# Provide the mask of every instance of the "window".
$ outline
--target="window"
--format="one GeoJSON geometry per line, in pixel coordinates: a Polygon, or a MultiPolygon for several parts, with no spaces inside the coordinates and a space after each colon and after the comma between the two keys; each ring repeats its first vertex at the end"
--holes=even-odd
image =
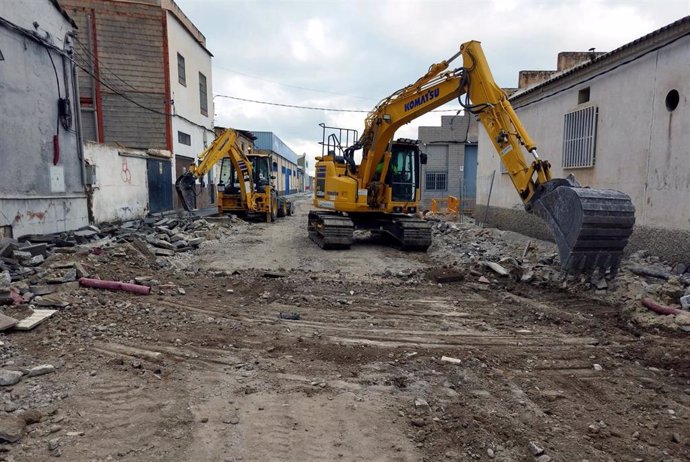
{"type": "Polygon", "coordinates": [[[179,131],[178,132],[178,142],[181,144],[188,145],[186,146],[191,146],[191,137],[189,134],[179,131]]]}
{"type": "Polygon", "coordinates": [[[207,81],[205,76],[201,73],[199,73],[199,84],[200,106],[200,110],[202,115],[208,116],[208,104],[207,85],[207,81]]]}
{"type": "Polygon", "coordinates": [[[596,128],[597,123],[598,107],[591,106],[565,114],[564,119],[563,151],[562,160],[563,168],[578,168],[593,167],[595,162],[596,128]]]}
{"type": "Polygon", "coordinates": [[[447,173],[440,173],[426,173],[425,184],[426,190],[431,191],[445,191],[447,188],[447,173]]]}
{"type": "Polygon", "coordinates": [[[578,91],[578,104],[582,104],[590,101],[590,87],[587,87],[578,91]]]}
{"type": "Polygon", "coordinates": [[[178,75],[178,80],[181,85],[186,86],[186,81],[185,62],[185,58],[179,53],[177,53],[178,75]]]}

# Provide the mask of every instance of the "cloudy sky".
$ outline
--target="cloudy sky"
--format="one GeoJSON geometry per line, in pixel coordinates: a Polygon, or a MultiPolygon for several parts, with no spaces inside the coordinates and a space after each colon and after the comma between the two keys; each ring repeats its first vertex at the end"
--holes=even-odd
{"type": "MultiPolygon", "coordinates": [[[[250,130],[273,131],[298,154],[306,152],[311,159],[320,152],[321,122],[334,126],[362,129],[365,114],[297,109],[244,102],[219,96],[223,95],[275,103],[338,109],[369,110],[383,97],[414,81],[426,71],[429,65],[454,55],[461,43],[473,39],[481,42],[497,82],[503,87],[516,87],[518,71],[528,69],[554,69],[558,51],[580,51],[595,47],[597,51],[609,51],[689,14],[690,0],[575,0],[561,1],[539,0],[300,0],[175,0],[207,38],[207,46],[213,54],[213,84],[216,124],[250,130]]],[[[398,130],[397,136],[416,138],[419,125],[439,125],[441,113],[431,113],[398,130]]],[[[444,109],[456,108],[458,103],[449,103],[444,109]]]]}

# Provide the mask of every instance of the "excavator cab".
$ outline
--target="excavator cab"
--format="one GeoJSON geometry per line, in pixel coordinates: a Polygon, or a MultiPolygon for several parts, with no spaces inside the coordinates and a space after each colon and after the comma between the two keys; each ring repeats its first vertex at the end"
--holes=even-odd
{"type": "Polygon", "coordinates": [[[391,154],[391,158],[385,182],[391,187],[391,199],[395,202],[407,202],[416,201],[416,191],[419,187],[420,151],[416,141],[404,139],[400,139],[393,143],[391,154]]]}

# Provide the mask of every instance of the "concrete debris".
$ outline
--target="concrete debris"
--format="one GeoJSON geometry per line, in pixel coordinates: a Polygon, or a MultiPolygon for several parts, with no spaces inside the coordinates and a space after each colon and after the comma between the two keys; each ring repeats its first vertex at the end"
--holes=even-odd
{"type": "Polygon", "coordinates": [[[9,316],[0,313],[0,331],[4,331],[9,329],[15,326],[18,322],[18,320],[9,316]]]}
{"type": "Polygon", "coordinates": [[[50,364],[44,364],[30,368],[26,375],[29,377],[34,377],[47,374],[52,373],[56,370],[54,366],[50,364]]]}
{"type": "Polygon", "coordinates": [[[8,370],[4,369],[0,369],[0,386],[9,386],[14,385],[19,382],[19,381],[24,374],[20,371],[8,370]]]}
{"type": "Polygon", "coordinates": [[[544,453],[544,449],[537,445],[537,443],[530,441],[528,444],[528,449],[531,454],[536,457],[540,456],[544,453]]]}
{"type": "Polygon", "coordinates": [[[20,417],[9,414],[0,414],[0,441],[12,443],[18,442],[24,435],[26,426],[26,422],[20,417]]]}
{"type": "Polygon", "coordinates": [[[491,262],[482,262],[482,264],[501,276],[507,276],[510,274],[509,271],[504,268],[504,267],[497,263],[491,262]]]}
{"type": "Polygon", "coordinates": [[[57,312],[56,310],[42,309],[36,309],[30,316],[18,322],[14,328],[17,330],[30,330],[34,328],[57,312]]]}
{"type": "Polygon", "coordinates": [[[690,294],[686,295],[685,295],[680,298],[680,302],[682,309],[686,310],[690,310],[690,294]]]}
{"type": "Polygon", "coordinates": [[[443,356],[442,356],[441,360],[442,362],[446,362],[454,364],[461,364],[462,361],[459,359],[451,357],[443,356]]]}

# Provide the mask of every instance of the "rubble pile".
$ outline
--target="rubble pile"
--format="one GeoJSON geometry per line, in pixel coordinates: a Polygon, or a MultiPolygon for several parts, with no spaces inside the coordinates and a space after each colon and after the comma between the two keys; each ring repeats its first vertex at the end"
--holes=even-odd
{"type": "Polygon", "coordinates": [[[631,302],[629,306],[634,306],[635,316],[648,323],[660,323],[690,331],[690,262],[665,262],[643,251],[626,256],[617,275],[595,273],[590,275],[567,275],[561,271],[556,245],[552,243],[533,239],[516,233],[490,228],[480,228],[471,222],[461,223],[438,221],[433,224],[434,242],[430,252],[435,259],[443,261],[445,265],[465,268],[479,283],[505,285],[508,281],[535,286],[545,286],[582,293],[589,292],[591,296],[613,301],[631,302]],[[647,297],[666,305],[684,310],[680,315],[659,317],[642,306],[641,301],[647,297]]]}
{"type": "Polygon", "coordinates": [[[33,307],[45,307],[62,308],[68,303],[52,296],[59,285],[71,283],[90,276],[89,264],[83,263],[90,256],[97,256],[106,252],[111,257],[126,257],[128,248],[150,260],[155,260],[162,266],[166,263],[160,259],[198,248],[206,240],[221,238],[233,226],[242,222],[234,217],[225,219],[219,224],[195,217],[185,218],[158,218],[150,217],[145,219],[97,226],[91,225],[76,231],[46,235],[28,235],[16,239],[4,238],[0,240],[0,305],[14,305],[31,302],[33,307]]]}

